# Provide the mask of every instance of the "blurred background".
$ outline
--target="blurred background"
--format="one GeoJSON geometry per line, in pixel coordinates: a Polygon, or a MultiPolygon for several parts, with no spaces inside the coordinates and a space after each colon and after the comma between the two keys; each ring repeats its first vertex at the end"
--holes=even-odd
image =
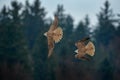
{"type": "Polygon", "coordinates": [[[94,0],[90,1],[84,0],[73,0],[70,1],[66,0],[54,0],[50,1],[46,0],[0,0],[0,80],[120,80],[120,13],[119,0],[94,0]],[[48,52],[47,39],[43,34],[48,30],[54,19],[54,14],[58,14],[59,22],[58,26],[62,27],[64,33],[63,38],[60,42],[56,44],[52,55],[48,60],[47,56],[48,52]],[[90,37],[93,44],[94,42],[96,49],[94,57],[88,56],[91,60],[89,61],[78,60],[74,58],[76,48],[74,44],[78,40],[86,37],[90,37]]]}

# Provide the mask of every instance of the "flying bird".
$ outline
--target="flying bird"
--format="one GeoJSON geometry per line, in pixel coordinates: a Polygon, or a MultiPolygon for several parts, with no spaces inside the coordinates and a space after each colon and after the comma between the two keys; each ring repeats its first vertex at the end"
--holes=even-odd
{"type": "Polygon", "coordinates": [[[94,44],[93,44],[90,40],[86,46],[85,43],[85,42],[90,39],[89,37],[87,38],[83,38],[83,39],[76,42],[75,45],[78,49],[74,51],[78,54],[75,55],[75,58],[84,60],[88,60],[90,59],[84,56],[87,54],[91,56],[94,56],[95,48],[94,44]]]}
{"type": "Polygon", "coordinates": [[[63,31],[61,27],[57,27],[58,25],[58,18],[55,14],[54,19],[54,20],[47,33],[46,31],[44,34],[47,38],[48,42],[48,50],[49,48],[48,55],[48,59],[50,57],[53,51],[54,47],[54,43],[58,43],[62,38],[63,34],[63,31]]]}

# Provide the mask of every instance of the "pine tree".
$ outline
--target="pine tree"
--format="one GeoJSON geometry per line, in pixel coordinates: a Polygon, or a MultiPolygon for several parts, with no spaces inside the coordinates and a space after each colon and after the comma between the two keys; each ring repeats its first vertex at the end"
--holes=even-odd
{"type": "Polygon", "coordinates": [[[5,57],[5,56],[4,52],[2,48],[4,48],[2,47],[7,45],[8,44],[4,45],[6,44],[3,42],[5,42],[7,37],[5,37],[6,35],[7,29],[10,23],[10,18],[7,16],[9,16],[8,12],[8,8],[7,10],[6,6],[4,6],[0,13],[1,17],[0,15],[0,58],[1,56],[0,60],[4,59],[5,57]]]}
{"type": "Polygon", "coordinates": [[[115,28],[113,22],[114,24],[114,15],[112,11],[112,9],[110,9],[110,5],[109,1],[106,0],[104,4],[104,8],[101,8],[101,12],[97,15],[98,19],[98,26],[95,33],[97,34],[95,36],[97,44],[102,44],[107,46],[112,38],[113,38],[115,32],[115,28]]]}
{"type": "Polygon", "coordinates": [[[57,15],[59,20],[59,21],[58,25],[63,28],[63,32],[65,29],[64,30],[65,26],[64,28],[65,24],[65,20],[66,16],[64,12],[65,10],[64,11],[64,6],[62,5],[57,5],[57,10],[55,11],[55,15],[57,15]]]}
{"type": "Polygon", "coordinates": [[[76,41],[86,37],[89,37],[90,36],[89,32],[90,33],[89,25],[90,23],[88,15],[87,14],[84,20],[85,21],[80,21],[77,26],[78,27],[74,30],[74,34],[75,38],[74,37],[75,41],[76,41]],[[77,37],[76,38],[76,36],[77,36],[77,37]]]}
{"type": "Polygon", "coordinates": [[[120,36],[120,14],[118,14],[118,24],[116,32],[117,37],[118,36],[120,36]]]}
{"type": "Polygon", "coordinates": [[[86,28],[86,33],[85,31],[86,35],[87,36],[91,36],[92,35],[90,26],[90,22],[89,15],[86,15],[84,19],[85,26],[86,28]]]}
{"type": "Polygon", "coordinates": [[[46,28],[42,26],[46,26],[45,25],[44,21],[45,23],[45,17],[46,13],[44,7],[41,6],[41,1],[39,0],[35,0],[33,4],[31,6],[27,0],[26,2],[26,6],[24,12],[23,10],[23,15],[24,17],[23,18],[25,26],[25,32],[28,42],[29,48],[32,49],[34,45],[36,38],[37,40],[38,35],[40,32],[43,33],[43,30],[46,28]]]}
{"type": "Polygon", "coordinates": [[[119,80],[120,79],[119,74],[120,76],[120,70],[119,72],[120,68],[120,61],[119,63],[120,57],[120,53],[119,55],[120,49],[119,50],[120,44],[120,42],[119,44],[120,38],[120,17],[118,14],[118,22],[117,20],[118,25],[116,27],[115,35],[110,44],[109,48],[110,52],[109,50],[111,56],[110,56],[112,64],[113,62],[114,68],[114,73],[113,74],[114,80],[119,80]]]}
{"type": "Polygon", "coordinates": [[[69,39],[72,37],[73,30],[74,28],[74,24],[73,23],[74,21],[71,15],[67,14],[69,15],[66,15],[65,26],[64,36],[69,39]]]}
{"type": "Polygon", "coordinates": [[[101,64],[99,70],[98,69],[99,77],[100,79],[99,80],[101,80],[101,79],[104,80],[113,80],[113,68],[108,59],[106,58],[101,64]]]}
{"type": "Polygon", "coordinates": [[[11,9],[7,9],[9,13],[9,16],[8,16],[4,13],[7,13],[5,9],[5,7],[4,7],[2,12],[3,12],[2,14],[4,15],[2,21],[1,19],[1,26],[5,26],[4,27],[2,35],[2,40],[0,41],[2,44],[0,46],[0,50],[3,55],[2,57],[3,59],[3,73],[4,71],[4,66],[7,71],[7,72],[5,71],[6,74],[10,76],[6,77],[5,76],[7,75],[4,75],[2,79],[10,79],[14,80],[18,79],[19,80],[21,79],[26,80],[30,80],[31,78],[31,68],[29,60],[28,49],[26,43],[26,42],[23,35],[25,35],[21,32],[23,31],[20,15],[19,12],[21,8],[21,4],[20,4],[16,1],[12,1],[11,4],[11,9]],[[2,22],[3,21],[5,20],[5,23],[2,22]]]}
{"type": "MultiPolygon", "coordinates": [[[[26,16],[24,16],[24,20],[27,22],[25,24],[26,28],[27,36],[29,41],[29,45],[31,50],[30,50],[32,55],[33,61],[33,70],[34,68],[33,76],[35,80],[45,80],[49,79],[48,70],[47,54],[48,50],[47,42],[47,38],[43,35],[46,31],[44,30],[48,30],[48,24],[46,24],[45,15],[46,15],[45,8],[41,6],[41,1],[39,0],[35,0],[32,5],[29,5],[28,8],[28,12],[29,16],[26,16]],[[29,19],[27,20],[26,21],[26,17],[29,19]],[[27,24],[28,23],[30,24],[27,24]]],[[[25,3],[27,4],[26,7],[28,4],[28,2],[25,3]]]]}

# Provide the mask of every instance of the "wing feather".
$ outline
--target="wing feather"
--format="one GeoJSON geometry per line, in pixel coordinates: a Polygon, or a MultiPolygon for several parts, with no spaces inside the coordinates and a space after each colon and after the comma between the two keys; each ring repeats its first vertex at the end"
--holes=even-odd
{"type": "Polygon", "coordinates": [[[94,44],[91,42],[90,42],[86,45],[85,49],[86,47],[86,53],[91,56],[94,56],[95,48],[94,44]]]}
{"type": "Polygon", "coordinates": [[[58,27],[58,28],[54,30],[54,33],[53,38],[56,44],[58,42],[62,39],[63,35],[63,32],[61,27],[58,27]]]}
{"type": "Polygon", "coordinates": [[[85,38],[84,38],[78,41],[79,42],[83,42],[83,43],[90,39],[89,37],[85,38]]]}
{"type": "Polygon", "coordinates": [[[48,55],[48,59],[50,57],[53,51],[54,47],[54,43],[53,38],[49,36],[48,38],[47,36],[48,40],[48,48],[49,50],[48,55]]]}
{"type": "Polygon", "coordinates": [[[79,49],[86,46],[85,45],[83,42],[77,42],[76,41],[75,46],[79,49]]]}
{"type": "Polygon", "coordinates": [[[55,18],[51,26],[50,27],[49,31],[52,31],[56,29],[58,24],[58,17],[56,16],[53,17],[55,18]]]}

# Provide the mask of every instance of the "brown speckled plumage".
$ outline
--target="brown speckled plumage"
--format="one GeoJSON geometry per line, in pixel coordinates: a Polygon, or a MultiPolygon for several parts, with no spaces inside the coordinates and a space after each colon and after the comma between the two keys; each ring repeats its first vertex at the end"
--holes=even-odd
{"type": "Polygon", "coordinates": [[[48,49],[49,49],[48,53],[48,57],[50,57],[53,51],[54,47],[54,43],[55,43],[59,42],[62,38],[63,34],[62,29],[60,27],[56,27],[58,26],[58,17],[57,16],[53,17],[55,18],[53,22],[48,31],[48,32],[45,33],[48,40],[48,49]]]}

